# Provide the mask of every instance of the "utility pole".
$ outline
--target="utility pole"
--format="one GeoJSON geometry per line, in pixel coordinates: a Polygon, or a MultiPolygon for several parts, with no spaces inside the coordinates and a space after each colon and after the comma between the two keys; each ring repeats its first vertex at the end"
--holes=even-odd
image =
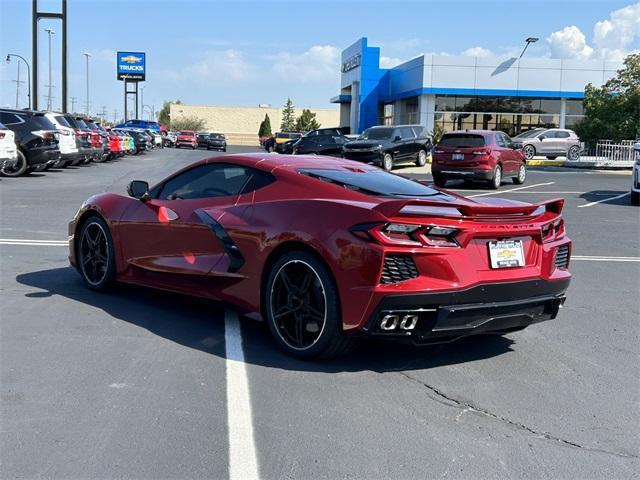
{"type": "Polygon", "coordinates": [[[106,123],[105,122],[107,111],[107,110],[106,106],[103,106],[100,114],[102,119],[102,124],[106,123]]]}
{"type": "Polygon", "coordinates": [[[18,62],[17,65],[17,79],[12,81],[16,83],[16,97],[15,108],[18,109],[19,107],[19,94],[20,84],[25,82],[20,80],[20,62],[18,62]]]}
{"type": "Polygon", "coordinates": [[[114,109],[113,114],[113,120],[114,126],[117,122],[117,109],[114,109]]]}
{"type": "Polygon", "coordinates": [[[88,117],[89,113],[89,109],[90,105],[89,100],[89,58],[92,55],[88,52],[83,52],[83,54],[86,58],[86,107],[85,112],[88,117]]]}
{"type": "Polygon", "coordinates": [[[75,113],[75,108],[76,98],[78,97],[71,96],[73,97],[68,97],[70,98],[71,106],[71,113],[75,113]]]}
{"type": "Polygon", "coordinates": [[[51,55],[51,38],[53,34],[56,34],[54,30],[50,28],[46,28],[45,31],[48,35],[48,83],[47,108],[48,112],[52,110],[51,106],[52,96],[52,78],[51,55]]]}
{"type": "Polygon", "coordinates": [[[140,104],[141,104],[142,117],[144,117],[144,90],[146,86],[146,84],[144,85],[142,85],[140,89],[141,100],[140,104]]]}

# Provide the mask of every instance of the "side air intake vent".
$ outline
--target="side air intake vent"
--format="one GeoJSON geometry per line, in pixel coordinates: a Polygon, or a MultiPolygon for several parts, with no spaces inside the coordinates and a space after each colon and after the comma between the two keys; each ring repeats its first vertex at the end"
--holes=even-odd
{"type": "Polygon", "coordinates": [[[418,270],[412,257],[408,255],[390,254],[385,257],[381,280],[381,284],[389,284],[396,283],[415,278],[419,276],[418,270]]]}
{"type": "Polygon", "coordinates": [[[556,249],[555,264],[556,268],[566,269],[568,265],[569,261],[569,245],[562,245],[556,249]]]}

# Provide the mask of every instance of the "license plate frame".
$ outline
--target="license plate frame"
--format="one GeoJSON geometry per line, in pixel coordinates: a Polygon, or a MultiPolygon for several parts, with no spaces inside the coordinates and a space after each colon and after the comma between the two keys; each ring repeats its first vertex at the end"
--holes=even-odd
{"type": "Polygon", "coordinates": [[[524,253],[524,248],[522,240],[502,239],[504,240],[493,240],[488,242],[487,245],[489,253],[489,261],[491,269],[519,268],[525,266],[524,253]]]}
{"type": "Polygon", "coordinates": [[[464,154],[462,153],[453,153],[452,156],[452,160],[457,161],[463,161],[464,159],[464,154]]]}

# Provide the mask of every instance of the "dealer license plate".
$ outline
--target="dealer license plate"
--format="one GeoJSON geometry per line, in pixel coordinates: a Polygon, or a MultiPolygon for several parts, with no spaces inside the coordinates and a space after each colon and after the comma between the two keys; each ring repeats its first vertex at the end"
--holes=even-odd
{"type": "Polygon", "coordinates": [[[491,241],[488,243],[491,268],[495,269],[504,268],[520,267],[524,265],[523,245],[521,240],[502,240],[498,241],[491,241]]]}
{"type": "Polygon", "coordinates": [[[452,160],[464,160],[464,154],[460,153],[456,153],[452,154],[452,160]]]}

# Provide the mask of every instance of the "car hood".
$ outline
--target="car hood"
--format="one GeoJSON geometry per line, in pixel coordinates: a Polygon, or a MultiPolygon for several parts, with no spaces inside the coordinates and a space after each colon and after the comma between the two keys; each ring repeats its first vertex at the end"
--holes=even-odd
{"type": "Polygon", "coordinates": [[[354,141],[350,141],[343,146],[347,149],[353,149],[372,148],[383,145],[389,142],[385,140],[356,140],[354,141]]]}

